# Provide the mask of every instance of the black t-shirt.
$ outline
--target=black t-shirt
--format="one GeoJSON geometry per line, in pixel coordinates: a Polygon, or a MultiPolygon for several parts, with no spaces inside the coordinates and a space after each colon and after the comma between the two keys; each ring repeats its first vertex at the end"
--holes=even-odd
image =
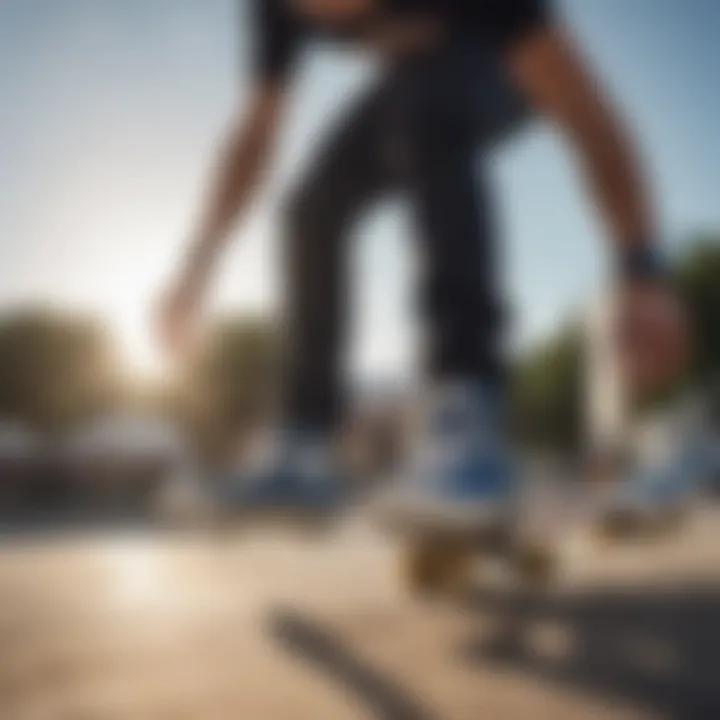
{"type": "MultiPolygon", "coordinates": [[[[546,23],[550,14],[550,0],[384,0],[381,17],[395,17],[421,13],[434,15],[452,31],[470,32],[476,31],[499,48],[506,48],[526,33],[546,23]]],[[[286,76],[299,48],[308,37],[316,33],[350,37],[365,23],[358,21],[358,27],[337,28],[310,23],[289,8],[288,0],[253,0],[255,14],[253,18],[256,37],[255,73],[258,78],[277,79],[286,76]]]]}

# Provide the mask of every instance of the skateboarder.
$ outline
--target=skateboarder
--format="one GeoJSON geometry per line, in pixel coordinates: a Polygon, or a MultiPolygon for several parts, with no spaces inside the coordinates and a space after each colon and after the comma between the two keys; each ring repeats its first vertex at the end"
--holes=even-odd
{"type": "Polygon", "coordinates": [[[358,218],[388,192],[403,192],[415,215],[418,247],[424,260],[422,303],[427,333],[428,420],[411,488],[400,503],[410,516],[428,509],[450,524],[462,521],[477,523],[502,511],[513,492],[514,472],[504,418],[506,409],[503,306],[496,255],[498,241],[486,168],[487,156],[533,118],[543,118],[555,124],[575,151],[609,235],[617,290],[623,306],[624,349],[635,384],[653,386],[670,376],[677,363],[683,333],[657,237],[656,220],[635,151],[611,103],[571,35],[546,0],[247,0],[256,41],[252,66],[254,88],[225,148],[203,220],[192,234],[188,256],[163,304],[160,320],[162,339],[171,351],[182,351],[191,341],[209,278],[234,223],[241,217],[267,166],[300,53],[318,37],[372,49],[384,60],[382,76],[326,135],[322,147],[284,208],[285,325],[287,332],[284,411],[274,454],[244,478],[236,501],[249,508],[301,508],[326,512],[344,503],[342,473],[333,451],[333,437],[342,416],[341,358],[347,321],[347,268],[350,233],[358,218]]]}

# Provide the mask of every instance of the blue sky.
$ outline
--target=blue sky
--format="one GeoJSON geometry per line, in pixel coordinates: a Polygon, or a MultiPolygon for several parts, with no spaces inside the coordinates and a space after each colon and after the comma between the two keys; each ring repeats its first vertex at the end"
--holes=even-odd
{"type": "MultiPolygon", "coordinates": [[[[154,362],[147,311],[161,282],[169,272],[198,209],[216,141],[245,94],[249,44],[234,0],[0,0],[0,306],[38,300],[106,314],[137,364],[147,367],[154,362]]],[[[636,130],[654,177],[666,240],[674,242],[698,229],[720,228],[720,96],[716,74],[720,65],[720,4],[715,0],[565,0],[560,6],[636,130]]],[[[602,278],[604,236],[578,180],[573,160],[560,139],[540,126],[498,156],[493,164],[505,238],[506,279],[521,318],[514,335],[522,341],[542,333],[590,295],[602,278]]],[[[220,275],[214,300],[217,309],[272,309],[277,297],[276,253],[278,229],[275,201],[344,99],[370,79],[373,69],[364,59],[321,49],[306,55],[271,185],[239,232],[220,275]]],[[[411,319],[412,245],[402,209],[388,204],[359,228],[356,246],[356,329],[351,358],[355,371],[364,375],[398,375],[413,367],[416,328],[411,319]]]]}

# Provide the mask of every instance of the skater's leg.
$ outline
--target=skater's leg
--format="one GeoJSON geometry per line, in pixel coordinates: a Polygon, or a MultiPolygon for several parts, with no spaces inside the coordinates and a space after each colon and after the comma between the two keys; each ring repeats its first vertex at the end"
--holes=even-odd
{"type": "Polygon", "coordinates": [[[428,371],[435,381],[464,379],[485,383],[499,383],[504,371],[502,352],[502,307],[497,229],[486,169],[487,157],[497,144],[513,132],[525,116],[525,109],[504,75],[502,67],[493,54],[476,47],[460,47],[435,63],[420,69],[412,80],[415,85],[415,99],[409,125],[411,141],[408,168],[412,199],[418,232],[425,259],[423,304],[428,333],[428,371]]]}
{"type": "Polygon", "coordinates": [[[348,255],[350,235],[357,218],[386,187],[380,153],[380,91],[373,91],[348,117],[328,140],[288,201],[286,216],[285,279],[286,297],[285,308],[286,348],[285,381],[286,385],[285,422],[292,426],[304,427],[328,434],[338,425],[342,415],[343,381],[343,353],[348,315],[348,255]]]}
{"type": "Polygon", "coordinates": [[[409,69],[405,79],[408,102],[408,140],[405,157],[408,181],[424,260],[423,307],[428,339],[428,369],[431,380],[427,428],[417,465],[410,470],[411,481],[399,502],[411,515],[417,510],[420,522],[483,523],[507,506],[512,488],[512,465],[508,445],[504,381],[503,328],[495,225],[483,166],[487,155],[500,139],[517,127],[524,110],[493,58],[479,49],[457,48],[447,56],[409,69]]]}
{"type": "Polygon", "coordinates": [[[423,314],[428,330],[427,365],[428,373],[434,382],[461,380],[499,384],[504,370],[502,354],[502,312],[497,280],[499,271],[490,199],[486,187],[486,179],[475,166],[473,150],[460,145],[456,149],[435,156],[430,152],[422,152],[423,166],[416,175],[415,206],[425,262],[422,294],[423,314]]]}
{"type": "Polygon", "coordinates": [[[232,486],[231,504],[250,510],[300,509],[325,513],[345,503],[346,489],[333,447],[333,436],[341,417],[342,389],[342,355],[347,317],[347,262],[350,236],[355,220],[386,186],[379,155],[378,91],[374,91],[353,108],[325,143],[286,204],[284,260],[286,297],[283,324],[285,345],[283,385],[284,397],[276,440],[255,467],[245,470],[232,486]]]}

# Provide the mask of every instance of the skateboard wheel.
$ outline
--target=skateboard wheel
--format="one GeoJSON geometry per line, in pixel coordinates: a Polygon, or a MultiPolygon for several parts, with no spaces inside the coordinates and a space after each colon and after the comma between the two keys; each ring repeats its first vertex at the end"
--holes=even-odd
{"type": "Polygon", "coordinates": [[[451,592],[461,589],[468,581],[470,574],[471,557],[460,549],[440,543],[428,542],[415,542],[407,550],[404,558],[403,575],[407,587],[414,593],[423,595],[441,592],[451,592]]]}
{"type": "Polygon", "coordinates": [[[548,550],[540,547],[528,547],[518,551],[515,560],[516,572],[523,582],[534,587],[542,587],[551,583],[557,577],[558,563],[556,556],[548,550]]]}
{"type": "Polygon", "coordinates": [[[618,512],[609,516],[601,523],[600,532],[602,539],[611,542],[626,540],[635,537],[641,536],[646,529],[641,518],[633,513],[622,513],[618,512]]]}

